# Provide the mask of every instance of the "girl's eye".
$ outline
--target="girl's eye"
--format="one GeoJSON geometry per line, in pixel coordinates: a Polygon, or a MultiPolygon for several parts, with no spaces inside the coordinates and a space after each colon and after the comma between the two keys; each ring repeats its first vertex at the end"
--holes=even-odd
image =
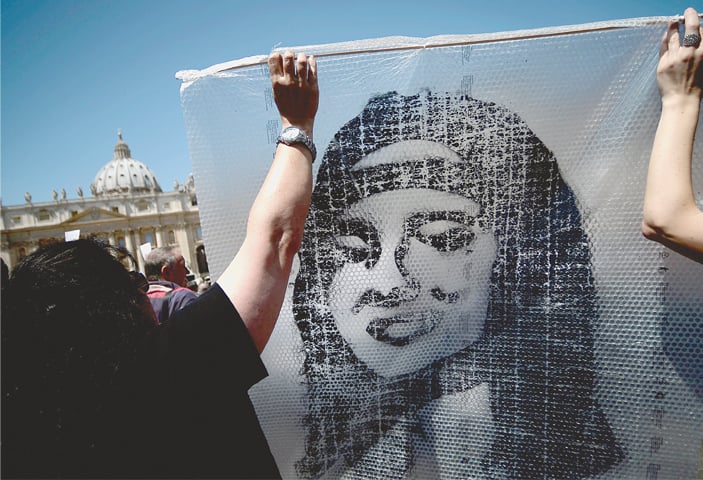
{"type": "Polygon", "coordinates": [[[335,241],[345,260],[346,261],[352,263],[357,263],[368,259],[371,249],[370,245],[358,236],[354,235],[339,235],[335,237],[335,241]]]}
{"type": "Polygon", "coordinates": [[[335,231],[334,240],[338,250],[345,262],[354,263],[365,261],[368,269],[375,263],[374,259],[378,256],[380,249],[380,245],[378,241],[378,235],[374,227],[367,220],[360,218],[341,218],[335,226],[335,231]]]}
{"type": "Polygon", "coordinates": [[[415,234],[415,238],[422,243],[432,247],[438,251],[447,253],[463,249],[468,249],[475,238],[475,233],[467,226],[454,221],[442,220],[426,223],[416,230],[415,234]]]}

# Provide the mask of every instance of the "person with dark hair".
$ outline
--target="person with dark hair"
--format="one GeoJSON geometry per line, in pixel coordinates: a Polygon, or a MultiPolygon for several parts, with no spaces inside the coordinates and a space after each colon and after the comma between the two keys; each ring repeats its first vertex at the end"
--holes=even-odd
{"type": "Polygon", "coordinates": [[[246,391],[267,374],[259,355],[268,341],[281,307],[295,253],[300,245],[312,187],[313,127],[318,105],[317,65],[314,58],[288,52],[268,57],[275,102],[286,134],[277,147],[273,163],[250,211],[245,240],[229,267],[209,290],[162,325],[158,325],[146,296],[147,282],[141,274],[128,272],[115,256],[115,250],[85,239],[45,247],[23,259],[11,275],[2,309],[2,478],[45,477],[277,478],[281,477],[246,391]]]}
{"type": "Polygon", "coordinates": [[[2,308],[2,478],[24,477],[121,475],[128,472],[121,467],[134,468],[127,459],[133,458],[135,463],[141,464],[140,451],[129,451],[137,444],[127,440],[145,419],[140,414],[152,409],[137,399],[143,398],[139,381],[139,345],[156,323],[144,290],[140,291],[117,256],[119,250],[88,240],[51,244],[24,258],[13,270],[2,308]]]}
{"type": "Polygon", "coordinates": [[[166,246],[152,249],[145,258],[145,273],[150,286],[147,293],[157,319],[162,324],[172,316],[174,312],[181,309],[196,299],[197,295],[187,287],[187,270],[184,258],[179,248],[174,246],[166,246]]]}
{"type": "Polygon", "coordinates": [[[701,61],[703,57],[703,48],[701,41],[700,19],[695,9],[689,7],[684,14],[684,37],[680,37],[678,21],[672,22],[662,38],[659,63],[657,69],[657,81],[661,96],[662,106],[661,115],[652,150],[649,166],[644,200],[642,230],[645,237],[658,242],[698,262],[703,264],[703,212],[697,204],[692,185],[692,167],[693,147],[700,111],[701,97],[703,93],[701,78],[701,61]]]}
{"type": "Polygon", "coordinates": [[[596,399],[592,326],[599,320],[589,243],[574,196],[560,174],[555,157],[518,116],[499,105],[449,93],[423,92],[408,97],[392,92],[372,98],[360,114],[344,125],[330,142],[317,175],[300,255],[300,269],[294,286],[293,311],[306,351],[303,370],[308,389],[305,454],[295,465],[301,477],[400,478],[586,478],[603,472],[621,461],[624,456],[596,399]]]}
{"type": "Polygon", "coordinates": [[[0,258],[0,265],[1,271],[0,269],[1,274],[0,279],[0,289],[4,289],[7,284],[9,280],[9,269],[7,265],[4,260],[5,259],[0,258]]]}

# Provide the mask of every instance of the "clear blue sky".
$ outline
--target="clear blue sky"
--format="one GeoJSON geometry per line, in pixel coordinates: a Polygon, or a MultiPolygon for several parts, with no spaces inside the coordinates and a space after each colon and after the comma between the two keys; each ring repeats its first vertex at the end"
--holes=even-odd
{"type": "Polygon", "coordinates": [[[442,34],[470,34],[583,23],[622,18],[680,14],[691,2],[680,0],[522,0],[343,1],[332,0],[285,2],[225,0],[1,0],[1,195],[4,206],[24,203],[24,191],[30,191],[34,202],[51,201],[51,190],[65,188],[69,198],[75,198],[79,184],[87,195],[96,172],[111,159],[119,128],[131,149],[133,157],[150,166],[166,191],[171,189],[174,178],[183,182],[191,171],[186,135],[179,96],[180,83],[174,76],[178,70],[197,69],[251,55],[266,54],[275,46],[309,45],[396,35],[423,37],[442,34]]]}

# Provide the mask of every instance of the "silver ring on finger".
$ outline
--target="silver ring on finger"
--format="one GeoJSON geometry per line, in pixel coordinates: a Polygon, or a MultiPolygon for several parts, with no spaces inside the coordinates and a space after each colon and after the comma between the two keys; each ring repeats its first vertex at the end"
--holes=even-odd
{"type": "Polygon", "coordinates": [[[686,47],[692,47],[696,48],[700,45],[701,41],[701,36],[695,33],[691,33],[693,34],[686,34],[683,39],[683,46],[686,47]]]}

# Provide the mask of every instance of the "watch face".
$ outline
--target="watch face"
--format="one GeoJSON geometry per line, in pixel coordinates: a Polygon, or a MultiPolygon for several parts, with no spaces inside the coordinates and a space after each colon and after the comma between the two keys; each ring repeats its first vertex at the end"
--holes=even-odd
{"type": "Polygon", "coordinates": [[[301,131],[300,129],[296,128],[292,128],[288,129],[282,133],[281,138],[285,141],[295,141],[300,139],[301,131]]]}
{"type": "Polygon", "coordinates": [[[316,149],[314,144],[311,139],[303,130],[298,127],[288,127],[282,131],[279,137],[279,142],[289,145],[297,144],[301,144],[307,147],[312,155],[313,162],[316,156],[316,149]]]}

